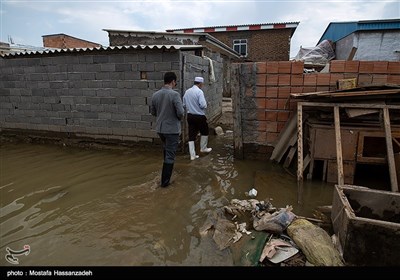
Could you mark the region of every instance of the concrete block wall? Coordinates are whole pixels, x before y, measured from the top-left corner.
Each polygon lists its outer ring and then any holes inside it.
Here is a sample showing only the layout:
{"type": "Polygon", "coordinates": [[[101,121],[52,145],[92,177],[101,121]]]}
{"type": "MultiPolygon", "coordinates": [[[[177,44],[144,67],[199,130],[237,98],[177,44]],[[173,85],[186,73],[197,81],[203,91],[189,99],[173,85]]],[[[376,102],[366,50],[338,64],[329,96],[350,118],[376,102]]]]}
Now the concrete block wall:
{"type": "Polygon", "coordinates": [[[233,98],[239,98],[241,123],[233,126],[241,126],[244,157],[249,157],[267,159],[272,152],[276,141],[290,116],[296,112],[297,101],[289,98],[291,93],[304,93],[322,91],[331,91],[336,90],[336,83],[338,79],[357,78],[357,86],[364,86],[374,84],[395,84],[400,85],[400,61],[355,61],[333,60],[330,64],[329,73],[303,73],[303,62],[282,61],[247,63],[240,65],[239,86],[233,94],[233,98]]]}
{"type": "Polygon", "coordinates": [[[223,62],[222,58],[218,56],[210,57],[212,61],[215,81],[212,80],[210,61],[202,57],[197,56],[189,54],[184,54],[184,90],[182,93],[182,97],[185,90],[193,86],[194,78],[197,76],[202,76],[204,79],[203,91],[207,102],[207,107],[206,114],[209,124],[214,120],[221,115],[222,111],[223,83],[223,62]]]}
{"type": "Polygon", "coordinates": [[[61,133],[68,137],[87,137],[95,139],[142,142],[155,142],[158,137],[154,129],[155,118],[150,114],[151,94],[163,86],[163,74],[168,71],[175,71],[179,76],[181,67],[180,52],[163,52],[156,50],[121,50],[119,51],[101,51],[43,55],[36,55],[5,58],[0,58],[0,128],[3,132],[12,130],[61,133]]]}

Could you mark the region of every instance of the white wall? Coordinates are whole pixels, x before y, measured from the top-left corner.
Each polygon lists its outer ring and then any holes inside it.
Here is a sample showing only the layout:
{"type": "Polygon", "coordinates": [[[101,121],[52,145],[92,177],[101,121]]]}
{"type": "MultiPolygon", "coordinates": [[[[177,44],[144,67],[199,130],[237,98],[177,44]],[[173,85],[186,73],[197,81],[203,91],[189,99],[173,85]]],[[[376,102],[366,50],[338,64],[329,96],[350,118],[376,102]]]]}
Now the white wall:
{"type": "Polygon", "coordinates": [[[346,60],[351,52],[352,47],[356,47],[357,50],[353,60],[382,61],[400,61],[400,31],[362,31],[353,33],[336,42],[336,60],[346,60]]]}

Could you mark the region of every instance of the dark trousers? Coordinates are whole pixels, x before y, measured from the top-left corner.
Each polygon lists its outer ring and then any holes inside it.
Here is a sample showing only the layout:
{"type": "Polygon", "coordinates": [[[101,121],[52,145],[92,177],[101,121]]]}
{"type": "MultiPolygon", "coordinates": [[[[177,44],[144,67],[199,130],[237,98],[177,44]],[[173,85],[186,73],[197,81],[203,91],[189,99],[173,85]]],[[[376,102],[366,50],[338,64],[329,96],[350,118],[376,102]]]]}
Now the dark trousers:
{"type": "Polygon", "coordinates": [[[189,141],[195,141],[199,130],[201,135],[208,136],[209,134],[209,129],[206,116],[204,115],[196,115],[188,113],[187,115],[187,119],[189,131],[189,141]]]}
{"type": "Polygon", "coordinates": [[[170,180],[172,175],[176,153],[179,142],[179,134],[164,134],[160,133],[158,134],[163,144],[163,155],[164,155],[162,172],[161,177],[161,187],[166,187],[170,184],[170,180]]]}
{"type": "Polygon", "coordinates": [[[163,144],[164,158],[164,163],[170,163],[168,164],[174,163],[179,142],[179,134],[164,134],[160,133],[158,134],[163,144]]]}

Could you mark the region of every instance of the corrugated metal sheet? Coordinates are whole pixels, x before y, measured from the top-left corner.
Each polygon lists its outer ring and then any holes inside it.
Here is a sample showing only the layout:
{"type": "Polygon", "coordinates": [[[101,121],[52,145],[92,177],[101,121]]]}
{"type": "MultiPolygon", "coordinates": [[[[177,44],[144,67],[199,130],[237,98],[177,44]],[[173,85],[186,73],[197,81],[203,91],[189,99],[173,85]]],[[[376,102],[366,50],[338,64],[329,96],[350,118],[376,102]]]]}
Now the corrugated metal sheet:
{"type": "Polygon", "coordinates": [[[295,24],[296,24],[296,26],[300,23],[298,22],[281,22],[279,23],[265,23],[251,24],[233,25],[217,26],[199,27],[182,28],[178,29],[168,29],[167,32],[180,31],[180,30],[193,29],[200,29],[217,28],[221,28],[240,27],[254,26],[261,25],[285,25],[290,24],[288,25],[295,24]]]}
{"type": "Polygon", "coordinates": [[[22,52],[8,53],[1,56],[5,58],[10,58],[23,56],[34,55],[41,55],[61,53],[67,53],[90,52],[106,51],[123,50],[147,50],[151,49],[166,50],[192,50],[201,49],[204,47],[201,45],[132,45],[128,46],[114,46],[91,48],[80,48],[58,49],[52,49],[37,51],[30,51],[22,52]]]}
{"type": "Polygon", "coordinates": [[[400,19],[395,19],[391,20],[375,20],[365,21],[343,22],[331,22],[319,40],[318,44],[324,40],[331,40],[335,42],[341,39],[354,32],[361,30],[387,30],[400,29],[400,19]]]}

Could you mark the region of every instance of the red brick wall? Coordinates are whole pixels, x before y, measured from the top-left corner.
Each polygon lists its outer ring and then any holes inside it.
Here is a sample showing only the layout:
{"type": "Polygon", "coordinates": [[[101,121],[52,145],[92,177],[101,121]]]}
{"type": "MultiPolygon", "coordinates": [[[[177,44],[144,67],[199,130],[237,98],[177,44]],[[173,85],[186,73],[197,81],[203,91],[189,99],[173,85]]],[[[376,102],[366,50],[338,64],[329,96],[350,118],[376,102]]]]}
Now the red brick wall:
{"type": "Polygon", "coordinates": [[[289,60],[290,52],[290,43],[291,29],[273,29],[269,30],[240,31],[228,32],[215,32],[210,34],[233,49],[233,40],[238,39],[248,39],[248,55],[247,59],[253,61],[285,61],[289,60]]]}
{"type": "Polygon", "coordinates": [[[295,113],[297,101],[290,97],[290,93],[304,93],[320,91],[335,91],[337,79],[352,78],[357,78],[357,86],[362,86],[374,84],[395,84],[400,85],[400,62],[374,61],[345,61],[335,60],[330,63],[330,73],[303,73],[303,62],[279,61],[246,63],[247,75],[244,79],[256,82],[246,85],[245,93],[241,98],[241,115],[244,152],[246,157],[246,148],[254,154],[259,153],[272,152],[275,142],[290,116],[295,113]],[[254,150],[255,144],[258,148],[254,150]]]}
{"type": "Polygon", "coordinates": [[[55,48],[91,48],[100,47],[101,45],[99,44],[76,38],[70,36],[66,36],[62,34],[58,35],[50,36],[44,36],[43,39],[43,45],[44,47],[55,48]]]}

